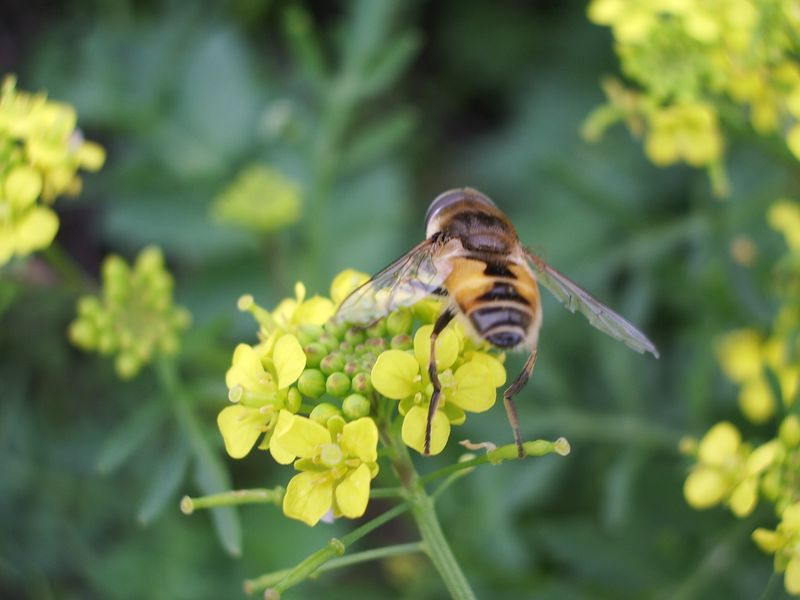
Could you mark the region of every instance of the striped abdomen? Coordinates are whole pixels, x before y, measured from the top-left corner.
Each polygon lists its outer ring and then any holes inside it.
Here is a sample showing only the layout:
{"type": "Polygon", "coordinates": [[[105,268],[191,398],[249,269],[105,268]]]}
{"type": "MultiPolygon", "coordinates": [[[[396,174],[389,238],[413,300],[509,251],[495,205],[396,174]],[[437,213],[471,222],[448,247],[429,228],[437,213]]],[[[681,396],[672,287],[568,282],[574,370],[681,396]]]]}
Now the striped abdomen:
{"type": "Polygon", "coordinates": [[[460,258],[453,261],[453,268],[445,283],[448,291],[460,309],[467,317],[478,335],[499,348],[513,348],[528,342],[535,343],[540,321],[540,309],[538,289],[535,281],[523,267],[501,261],[491,262],[480,258],[460,258]]]}

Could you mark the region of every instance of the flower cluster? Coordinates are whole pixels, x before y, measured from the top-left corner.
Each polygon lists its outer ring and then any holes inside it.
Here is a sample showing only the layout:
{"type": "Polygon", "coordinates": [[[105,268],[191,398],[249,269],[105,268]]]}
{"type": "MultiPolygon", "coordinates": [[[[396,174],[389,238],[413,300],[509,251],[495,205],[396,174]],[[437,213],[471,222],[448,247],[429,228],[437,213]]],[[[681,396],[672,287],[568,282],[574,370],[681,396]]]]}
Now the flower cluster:
{"type": "MultiPolygon", "coordinates": [[[[244,458],[254,447],[268,451],[278,464],[292,464],[299,473],[290,480],[283,504],[284,514],[313,525],[330,512],[333,516],[360,517],[366,509],[371,481],[378,473],[377,454],[380,427],[392,427],[396,408],[402,417],[402,441],[422,453],[428,408],[433,389],[427,372],[433,323],[440,309],[438,301],[423,301],[412,307],[399,309],[368,326],[351,326],[331,320],[339,303],[368,277],[350,269],[334,278],[329,298],[318,296],[307,298],[303,284],[296,284],[295,297],[283,300],[272,312],[258,306],[250,296],[241,297],[238,308],[250,312],[259,324],[258,344],[237,346],[226,380],[232,405],[221,410],[217,421],[230,457],[244,458]]],[[[507,378],[502,363],[482,345],[468,339],[456,324],[449,325],[436,341],[436,365],[442,389],[441,405],[433,421],[431,453],[440,453],[445,446],[452,426],[465,422],[465,412],[482,412],[494,405],[497,389],[507,378]]]]}
{"type": "MultiPolygon", "coordinates": [[[[775,554],[775,567],[778,572],[786,571],[785,584],[789,593],[800,594],[800,555],[797,551],[800,534],[800,419],[789,411],[794,408],[800,385],[800,364],[795,341],[800,330],[799,295],[797,286],[781,285],[783,303],[767,335],[755,329],[740,329],[724,335],[716,345],[716,353],[724,375],[739,387],[738,398],[739,407],[748,420],[759,425],[767,423],[780,413],[784,413],[774,437],[758,446],[743,440],[738,429],[729,422],[718,423],[708,431],[699,443],[688,440],[683,448],[697,460],[684,483],[684,497],[693,508],[702,509],[725,503],[737,517],[743,517],[751,513],[760,499],[769,502],[782,520],[776,530],[757,529],[752,536],[761,549],[775,554]]],[[[784,200],[774,203],[768,214],[769,223],[786,238],[789,251],[782,261],[787,269],[777,271],[780,279],[797,280],[800,269],[797,259],[800,243],[800,205],[784,200]]]]}
{"type": "Polygon", "coordinates": [[[296,183],[274,169],[254,165],[244,169],[236,178],[216,199],[212,208],[213,215],[218,221],[258,232],[269,232],[281,229],[298,221],[300,217],[301,205],[300,188],[296,183]]]}
{"type": "Polygon", "coordinates": [[[101,296],[90,295],[80,298],[77,304],[77,318],[70,324],[69,337],[73,343],[84,350],[95,351],[105,355],[116,354],[115,367],[119,376],[126,379],[135,376],[144,364],[152,360],[156,354],[173,355],[179,350],[179,333],[189,325],[190,316],[187,310],[172,303],[173,279],[165,267],[161,251],[155,247],[148,247],[139,254],[132,268],[121,257],[112,255],[105,259],[102,269],[103,286],[101,296]]]}
{"type": "Polygon", "coordinates": [[[800,23],[793,0],[781,0],[765,3],[754,0],[593,0],[588,7],[589,18],[595,23],[611,27],[623,73],[636,84],[637,89],[626,89],[616,82],[606,84],[608,103],[595,111],[586,122],[585,132],[589,138],[597,138],[610,124],[626,119],[635,133],[644,133],[646,153],[654,163],[662,166],[682,161],[695,166],[720,164],[723,151],[723,137],[718,116],[718,108],[732,103],[747,111],[751,125],[760,134],[785,133],[786,142],[796,157],[800,157],[800,70],[795,51],[800,33],[800,23]]]}
{"type": "Polygon", "coordinates": [[[58,217],[50,207],[59,195],[76,195],[81,189],[81,180],[76,174],[79,169],[97,171],[105,160],[105,152],[99,145],[84,140],[76,126],[76,115],[72,106],[48,100],[44,94],[33,95],[16,90],[16,79],[10,75],[4,81],[0,90],[0,266],[8,262],[14,255],[23,256],[51,245],[58,228],[58,217]]]}

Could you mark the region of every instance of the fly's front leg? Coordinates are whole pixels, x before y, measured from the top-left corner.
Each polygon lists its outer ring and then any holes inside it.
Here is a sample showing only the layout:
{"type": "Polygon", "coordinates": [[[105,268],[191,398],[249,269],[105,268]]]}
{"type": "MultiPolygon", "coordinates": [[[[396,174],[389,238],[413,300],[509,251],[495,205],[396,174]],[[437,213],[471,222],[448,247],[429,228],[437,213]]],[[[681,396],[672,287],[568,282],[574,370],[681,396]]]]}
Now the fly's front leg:
{"type": "Polygon", "coordinates": [[[505,409],[513,432],[515,443],[518,449],[518,456],[521,458],[525,457],[516,409],[513,398],[526,384],[534,368],[539,348],[535,348],[527,360],[522,370],[515,380],[503,394],[505,409]]]}
{"type": "Polygon", "coordinates": [[[438,336],[450,322],[454,318],[455,314],[451,308],[447,308],[437,319],[434,325],[431,335],[431,340],[429,364],[428,369],[430,379],[433,386],[433,393],[430,402],[425,431],[424,448],[424,454],[429,456],[430,450],[432,423],[440,402],[441,386],[438,376],[435,359],[435,343],[438,336]]]}

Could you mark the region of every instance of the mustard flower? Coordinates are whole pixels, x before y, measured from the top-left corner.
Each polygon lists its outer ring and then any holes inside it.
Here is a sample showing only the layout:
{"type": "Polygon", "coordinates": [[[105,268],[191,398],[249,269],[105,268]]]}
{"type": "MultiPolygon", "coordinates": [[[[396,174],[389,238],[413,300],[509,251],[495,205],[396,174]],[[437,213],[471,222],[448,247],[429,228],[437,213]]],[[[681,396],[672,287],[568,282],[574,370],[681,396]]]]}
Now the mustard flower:
{"type": "Polygon", "coordinates": [[[302,200],[299,186],[276,169],[253,165],[245,168],[225,190],[215,199],[212,209],[214,217],[221,222],[233,224],[243,228],[260,232],[269,232],[282,229],[298,221],[301,215],[302,200]]]}
{"type": "Polygon", "coordinates": [[[775,530],[760,528],[756,529],[752,535],[753,539],[762,550],[775,556],[774,563],[776,572],[785,572],[784,584],[788,593],[795,595],[800,595],[800,501],[784,509],[781,516],[781,521],[775,530]]]}
{"type": "Polygon", "coordinates": [[[157,355],[172,356],[179,350],[179,333],[188,327],[190,315],[187,310],[174,304],[172,296],[173,282],[172,276],[166,269],[161,251],[156,247],[147,247],[139,254],[132,266],[118,256],[112,255],[105,259],[102,269],[103,288],[100,296],[91,295],[80,298],[77,304],[78,317],[70,324],[69,337],[75,345],[85,350],[108,354],[117,354],[114,367],[121,378],[134,377],[143,366],[157,355]]]}
{"type": "Polygon", "coordinates": [[[785,236],[786,243],[791,250],[795,251],[800,250],[800,203],[786,199],[782,199],[773,203],[770,207],[767,214],[767,220],[771,227],[785,236]]]}
{"type": "MultiPolygon", "coordinates": [[[[484,353],[473,351],[469,360],[459,360],[464,346],[463,334],[454,326],[449,326],[436,339],[436,366],[439,379],[442,387],[440,405],[432,421],[430,453],[437,454],[443,450],[449,437],[451,425],[461,425],[465,419],[465,411],[479,413],[490,409],[496,401],[496,389],[505,382],[505,371],[502,365],[496,358],[484,353]]],[[[432,325],[427,325],[419,328],[414,337],[414,351],[388,350],[379,355],[371,374],[373,387],[385,397],[400,401],[399,410],[404,417],[402,429],[402,438],[405,444],[421,453],[424,449],[424,437],[430,400],[433,393],[433,387],[428,374],[432,325]]]]}
{"type": "Polygon", "coordinates": [[[2,182],[2,189],[0,193],[0,265],[9,261],[14,255],[23,256],[47,247],[52,243],[58,228],[58,218],[53,210],[35,203],[41,193],[43,184],[41,174],[27,165],[19,165],[10,169],[2,182]]]}
{"type": "Polygon", "coordinates": [[[284,334],[278,338],[271,349],[240,344],[234,352],[232,365],[226,374],[226,384],[229,389],[229,398],[235,405],[224,408],[219,414],[217,421],[229,455],[234,458],[241,458],[247,455],[261,436],[265,437],[259,449],[269,449],[274,459],[281,464],[289,464],[294,459],[270,441],[277,424],[280,413],[296,412],[299,408],[300,396],[296,389],[291,387],[298,379],[306,366],[306,357],[296,337],[290,334],[284,334]]]}
{"type": "Polygon", "coordinates": [[[371,480],[378,474],[377,457],[378,429],[374,421],[368,417],[360,418],[341,426],[326,427],[308,418],[282,411],[274,437],[275,441],[295,462],[295,468],[300,472],[290,480],[284,497],[283,508],[285,515],[313,526],[331,509],[334,515],[357,518],[364,514],[368,502],[371,480]]]}
{"type": "Polygon", "coordinates": [[[722,502],[726,502],[736,516],[743,517],[751,513],[757,504],[759,477],[776,459],[779,449],[778,444],[773,440],[753,450],[747,445],[742,443],[741,436],[737,428],[729,422],[721,422],[712,427],[704,436],[697,449],[698,462],[687,477],[683,489],[685,497],[690,506],[698,510],[712,507],[722,502]]]}

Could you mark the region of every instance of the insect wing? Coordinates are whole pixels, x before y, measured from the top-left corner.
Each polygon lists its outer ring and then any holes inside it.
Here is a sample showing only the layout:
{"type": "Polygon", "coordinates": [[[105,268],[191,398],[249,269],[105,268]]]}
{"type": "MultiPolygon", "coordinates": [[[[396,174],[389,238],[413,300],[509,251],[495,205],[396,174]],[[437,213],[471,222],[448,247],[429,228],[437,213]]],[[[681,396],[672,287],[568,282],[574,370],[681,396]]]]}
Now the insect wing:
{"type": "Polygon", "coordinates": [[[413,248],[406,254],[375,275],[367,282],[352,292],[342,303],[335,316],[336,321],[357,324],[366,324],[382,317],[399,307],[412,305],[441,290],[441,286],[449,272],[442,264],[437,265],[436,255],[437,245],[427,239],[413,248]]]}
{"type": "Polygon", "coordinates": [[[659,354],[653,343],[631,323],[597,300],[574,282],[548,265],[538,257],[530,252],[526,252],[528,258],[533,265],[537,281],[550,291],[570,312],[580,311],[594,327],[614,338],[623,342],[632,349],[640,353],[649,352],[658,358],[659,354]]]}

